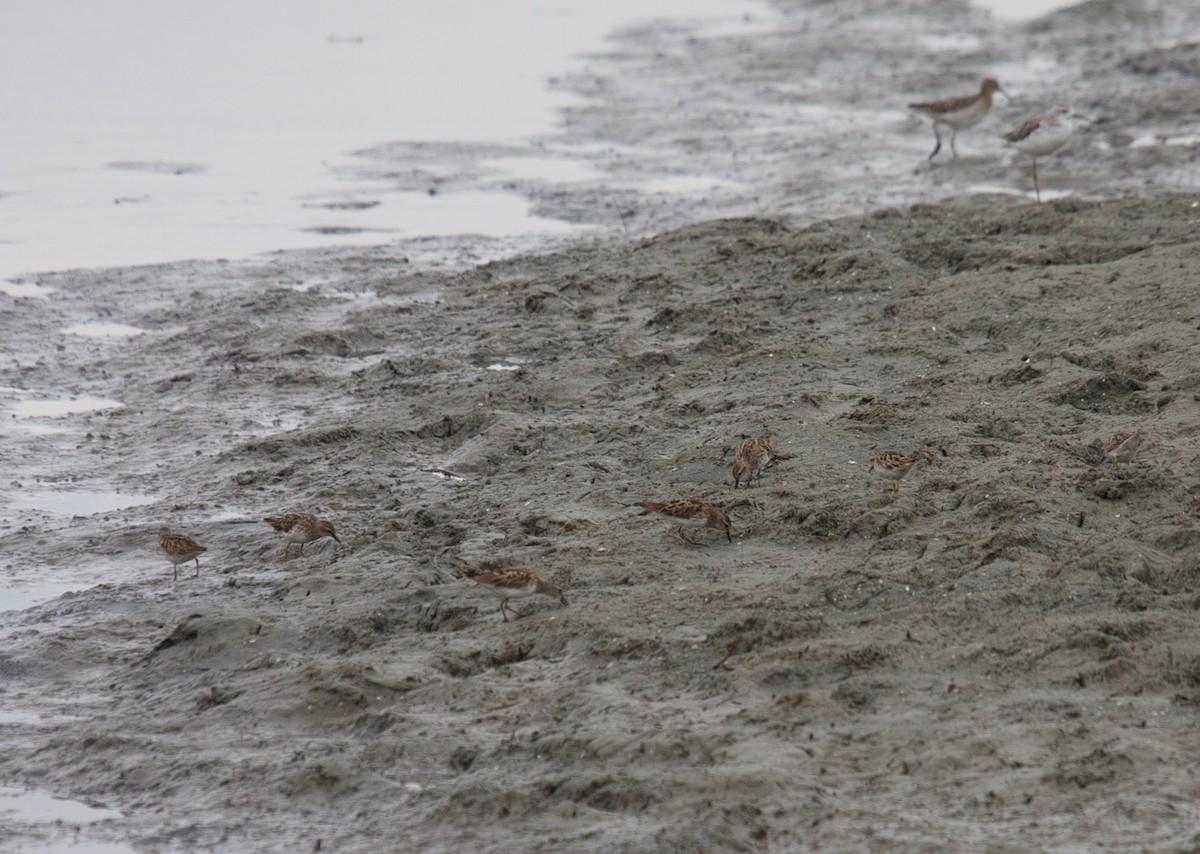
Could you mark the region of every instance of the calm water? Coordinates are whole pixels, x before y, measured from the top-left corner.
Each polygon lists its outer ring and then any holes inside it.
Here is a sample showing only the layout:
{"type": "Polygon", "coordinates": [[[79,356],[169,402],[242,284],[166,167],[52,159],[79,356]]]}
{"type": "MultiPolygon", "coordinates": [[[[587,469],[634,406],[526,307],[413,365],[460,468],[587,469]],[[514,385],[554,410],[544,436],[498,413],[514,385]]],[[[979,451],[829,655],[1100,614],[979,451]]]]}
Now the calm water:
{"type": "Polygon", "coordinates": [[[605,50],[605,36],[622,24],[662,17],[698,19],[708,28],[733,28],[774,14],[759,0],[443,0],[264,0],[182,0],[178,2],[61,0],[53,3],[6,3],[0,38],[0,111],[6,122],[0,141],[0,282],[26,272],[244,255],[267,250],[339,243],[379,244],[396,237],[469,232],[491,235],[563,231],[568,225],[530,217],[526,200],[508,193],[387,193],[382,186],[351,185],[334,171],[358,149],[394,140],[524,143],[555,128],[556,111],[571,99],[549,90],[546,80],[584,61],[580,54],[605,50]],[[360,210],[337,207],[366,194],[379,205],[360,210]],[[348,229],[338,236],[306,230],[348,229]]]}

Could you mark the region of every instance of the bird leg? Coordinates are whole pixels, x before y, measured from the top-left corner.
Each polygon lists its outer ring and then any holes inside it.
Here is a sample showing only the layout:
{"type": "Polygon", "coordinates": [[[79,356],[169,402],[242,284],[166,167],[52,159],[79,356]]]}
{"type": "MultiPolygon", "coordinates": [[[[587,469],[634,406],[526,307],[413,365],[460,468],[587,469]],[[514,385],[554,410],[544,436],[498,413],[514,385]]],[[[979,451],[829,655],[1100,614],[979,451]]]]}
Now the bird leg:
{"type": "Polygon", "coordinates": [[[955,160],[957,158],[957,154],[956,150],[955,143],[957,128],[952,129],[951,143],[952,155],[955,160]]]}
{"type": "Polygon", "coordinates": [[[507,604],[509,600],[508,598],[503,598],[500,605],[500,610],[505,623],[509,622],[506,614],[507,604]]]}
{"type": "Polygon", "coordinates": [[[936,121],[934,127],[936,142],[935,148],[929,157],[927,161],[932,162],[940,150],[942,142],[936,121]]]}
{"type": "Polygon", "coordinates": [[[1040,205],[1040,187],[1039,185],[1036,167],[1036,158],[1032,158],[1032,174],[1035,187],[1035,196],[1037,201],[1040,205]]]}

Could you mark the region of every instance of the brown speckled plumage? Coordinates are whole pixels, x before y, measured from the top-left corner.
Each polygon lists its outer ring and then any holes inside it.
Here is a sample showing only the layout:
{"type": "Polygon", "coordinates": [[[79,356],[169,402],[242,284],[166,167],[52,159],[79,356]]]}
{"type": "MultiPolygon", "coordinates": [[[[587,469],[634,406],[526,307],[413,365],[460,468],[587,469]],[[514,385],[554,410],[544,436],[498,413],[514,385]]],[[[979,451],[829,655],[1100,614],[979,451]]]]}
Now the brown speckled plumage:
{"type": "Polygon", "coordinates": [[[738,447],[732,471],[735,489],[739,487],[741,481],[744,477],[747,488],[755,477],[761,478],[761,471],[770,461],[774,455],[774,449],[768,438],[751,438],[743,441],[738,447]]]}
{"type": "Polygon", "coordinates": [[[543,579],[530,569],[514,567],[491,572],[482,573],[469,578],[482,585],[493,594],[501,598],[500,609],[506,623],[508,620],[506,611],[517,613],[508,607],[509,599],[520,598],[540,594],[555,598],[564,606],[568,604],[561,587],[557,584],[543,579]]]}
{"type": "Polygon", "coordinates": [[[727,540],[732,543],[730,519],[727,514],[717,508],[708,500],[696,498],[677,498],[662,502],[646,501],[640,502],[640,506],[648,510],[656,512],[675,524],[677,535],[690,545],[698,545],[683,533],[683,527],[713,528],[726,534],[727,540]]]}
{"type": "Polygon", "coordinates": [[[196,562],[195,578],[199,573],[199,563],[198,556],[208,549],[186,535],[173,532],[166,526],[161,526],[158,535],[160,548],[172,564],[174,569],[173,580],[177,580],[178,574],[178,565],[192,560],[196,562]]]}
{"type": "Polygon", "coordinates": [[[288,558],[288,552],[291,544],[298,544],[302,555],[304,544],[329,536],[340,543],[333,526],[328,520],[322,519],[311,513],[290,513],[277,517],[265,517],[263,521],[272,526],[275,531],[285,534],[284,560],[288,558]]]}

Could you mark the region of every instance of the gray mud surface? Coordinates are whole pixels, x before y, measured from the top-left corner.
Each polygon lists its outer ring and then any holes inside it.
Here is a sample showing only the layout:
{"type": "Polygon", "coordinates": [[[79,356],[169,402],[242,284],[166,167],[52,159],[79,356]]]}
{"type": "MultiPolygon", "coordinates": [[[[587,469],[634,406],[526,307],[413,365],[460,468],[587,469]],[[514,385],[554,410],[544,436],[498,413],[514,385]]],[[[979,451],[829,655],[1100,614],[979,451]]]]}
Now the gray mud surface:
{"type": "MultiPolygon", "coordinates": [[[[417,269],[392,247],[285,253],[248,260],[39,275],[54,294],[0,304],[6,394],[107,397],[124,405],[52,422],[62,433],[5,427],[6,491],[0,571],[9,587],[76,579],[82,589],[0,617],[0,784],[53,792],[123,811],[84,835],[145,851],[389,851],[1194,850],[1199,843],[1200,459],[1200,197],[1162,191],[1196,147],[1118,148],[1114,140],[1148,104],[1130,96],[1112,120],[1048,165],[1043,180],[1094,179],[1078,196],[1035,206],[1022,196],[974,195],[824,220],[770,201],[802,183],[813,159],[778,159],[779,187],[758,177],[761,216],[716,219],[453,269],[417,269]],[[705,496],[731,513],[734,541],[687,547],[640,500],[705,496]],[[569,607],[541,597],[516,601],[510,623],[466,574],[523,565],[564,586],[569,607]],[[73,516],[17,506],[14,496],[102,488],[155,498],[143,507],[73,516]],[[288,559],[262,516],[313,510],[335,522],[342,544],[323,541],[288,559]],[[154,537],[164,523],[206,544],[200,575],[174,581],[154,537]],[[732,490],[733,447],[744,437],[766,434],[780,455],[751,489],[732,490]],[[866,464],[875,449],[923,455],[896,495],[866,464]],[[1103,462],[1098,440],[1121,429],[1143,434],[1141,454],[1122,466],[1103,462]],[[134,325],[146,333],[115,341],[60,334],[67,325],[98,320],[134,325]]],[[[1176,23],[1151,10],[1123,53],[1098,34],[1126,26],[1127,8],[1095,4],[1020,32],[1074,45],[1072,68],[1105,49],[1123,92],[1196,85],[1194,54],[1151,47],[1153,33],[1176,23]]],[[[975,171],[1021,182],[1025,164],[987,157],[912,172],[931,147],[926,126],[895,132],[911,151],[898,182],[975,182],[975,171]]],[[[693,78],[775,54],[797,87],[796,54],[776,35],[697,65],[693,78]]],[[[825,39],[831,66],[868,69],[850,17],[850,35],[825,39]]],[[[46,829],[1,824],[0,849],[44,843],[46,829]]],[[[944,19],[990,44],[979,13],[951,10],[944,19]]],[[[598,222],[613,200],[563,189],[598,222]]],[[[712,115],[693,105],[697,159],[712,115]]],[[[924,61],[929,93],[938,69],[908,50],[909,80],[924,61]]],[[[745,108],[769,112],[770,86],[745,108]]],[[[836,14],[830,3],[785,18],[836,14]]],[[[724,209],[705,197],[690,213],[724,209]]],[[[960,151],[987,138],[963,133],[960,151]]]]}

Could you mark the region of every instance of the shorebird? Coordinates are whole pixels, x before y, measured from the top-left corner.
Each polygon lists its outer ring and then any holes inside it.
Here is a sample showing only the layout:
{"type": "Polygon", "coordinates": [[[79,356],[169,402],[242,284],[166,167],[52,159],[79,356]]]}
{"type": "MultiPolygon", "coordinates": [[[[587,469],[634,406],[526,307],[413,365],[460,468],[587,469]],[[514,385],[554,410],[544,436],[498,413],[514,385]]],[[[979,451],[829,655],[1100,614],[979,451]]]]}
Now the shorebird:
{"type": "Polygon", "coordinates": [[[708,500],[696,498],[676,498],[664,502],[642,501],[639,506],[658,513],[676,525],[676,534],[689,545],[700,545],[686,536],[683,531],[683,527],[713,528],[726,534],[728,541],[732,542],[730,521],[728,515],[717,508],[708,500]]]}
{"type": "Polygon", "coordinates": [[[1117,464],[1131,461],[1140,446],[1141,438],[1140,434],[1125,432],[1119,432],[1107,438],[1102,445],[1102,450],[1105,458],[1117,464]]]}
{"type": "Polygon", "coordinates": [[[1032,174],[1037,202],[1040,203],[1040,188],[1036,166],[1037,157],[1053,153],[1062,147],[1069,139],[1073,130],[1072,119],[1086,120],[1074,113],[1068,104],[1060,103],[1051,109],[1028,118],[1017,127],[1003,136],[1006,141],[1022,152],[1029,155],[1032,160],[1032,174]]]}
{"type": "Polygon", "coordinates": [[[291,543],[299,544],[300,553],[303,554],[303,544],[331,536],[335,541],[340,542],[331,523],[310,513],[290,513],[279,517],[265,517],[263,521],[272,526],[274,530],[285,534],[284,560],[288,559],[288,553],[291,543]]]}
{"type": "Polygon", "coordinates": [[[555,583],[544,580],[531,570],[516,567],[469,576],[471,580],[483,585],[489,592],[501,598],[500,609],[505,622],[508,622],[506,611],[516,612],[508,606],[509,599],[522,598],[538,594],[550,596],[557,599],[564,607],[568,604],[561,587],[555,583]]]}
{"type": "Polygon", "coordinates": [[[1005,94],[999,83],[993,78],[985,78],[982,82],[980,90],[977,94],[952,97],[930,102],[909,103],[910,108],[927,116],[932,119],[937,144],[928,159],[931,163],[941,149],[942,141],[938,125],[946,125],[952,129],[950,143],[953,157],[957,157],[955,142],[957,130],[972,127],[981,121],[990,111],[994,93],[999,92],[1005,94]]]}
{"type": "Polygon", "coordinates": [[[735,490],[739,486],[741,479],[745,476],[747,488],[756,475],[761,479],[761,471],[770,461],[774,454],[773,447],[768,438],[751,438],[743,441],[737,449],[735,461],[732,471],[735,490]]]}
{"type": "Polygon", "coordinates": [[[893,481],[893,491],[898,492],[900,487],[900,482],[913,467],[917,461],[914,457],[895,452],[879,452],[871,455],[871,469],[881,473],[893,481]]]}
{"type": "Polygon", "coordinates": [[[198,556],[208,549],[186,535],[172,532],[167,526],[161,526],[158,535],[160,548],[172,564],[174,569],[173,581],[178,579],[178,565],[194,559],[196,563],[196,569],[194,577],[198,577],[199,571],[199,565],[198,556]]]}

